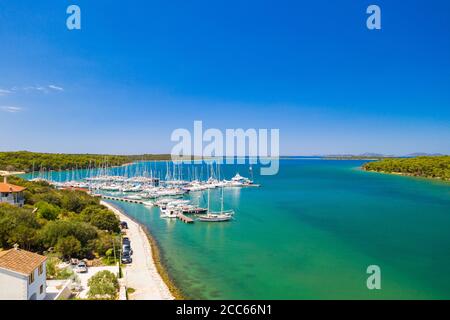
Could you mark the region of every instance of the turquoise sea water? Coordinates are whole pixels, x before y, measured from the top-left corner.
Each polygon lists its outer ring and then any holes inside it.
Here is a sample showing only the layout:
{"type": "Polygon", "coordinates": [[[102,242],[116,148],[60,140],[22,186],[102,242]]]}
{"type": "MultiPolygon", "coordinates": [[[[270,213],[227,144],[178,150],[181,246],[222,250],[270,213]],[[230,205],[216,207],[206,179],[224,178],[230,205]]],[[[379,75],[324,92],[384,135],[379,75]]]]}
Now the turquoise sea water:
{"type": "MultiPolygon", "coordinates": [[[[225,207],[236,209],[235,221],[227,223],[196,223],[192,225],[161,219],[157,209],[148,209],[141,205],[116,202],[114,204],[148,227],[161,249],[164,264],[178,286],[188,297],[198,299],[371,299],[390,298],[435,299],[450,298],[450,184],[431,180],[365,172],[360,170],[361,161],[300,160],[282,160],[279,174],[275,176],[256,176],[255,181],[262,184],[262,188],[225,189],[225,207]],[[370,265],[381,266],[382,290],[371,291],[366,288],[366,268],[370,265]]],[[[238,169],[242,175],[248,175],[248,166],[229,166],[222,171],[230,178],[238,169]]],[[[219,191],[212,191],[213,203],[219,208],[219,191]]],[[[194,199],[204,203],[206,197],[193,195],[194,199]]]]}

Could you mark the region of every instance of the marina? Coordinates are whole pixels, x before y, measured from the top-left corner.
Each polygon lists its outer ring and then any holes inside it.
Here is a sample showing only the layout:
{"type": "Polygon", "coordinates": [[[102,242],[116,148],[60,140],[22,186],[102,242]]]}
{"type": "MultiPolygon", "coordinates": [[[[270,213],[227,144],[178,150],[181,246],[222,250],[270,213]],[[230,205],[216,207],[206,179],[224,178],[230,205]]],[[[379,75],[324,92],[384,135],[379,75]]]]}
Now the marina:
{"type": "MultiPolygon", "coordinates": [[[[198,165],[189,165],[182,163],[137,163],[121,167],[109,167],[106,163],[98,167],[92,167],[83,171],[78,170],[62,172],[40,170],[38,173],[32,173],[30,179],[34,181],[45,181],[61,189],[78,190],[83,191],[106,200],[118,201],[143,205],[147,207],[159,207],[161,219],[177,219],[185,223],[202,222],[222,222],[233,221],[234,209],[224,210],[223,195],[225,189],[232,189],[252,187],[261,187],[251,179],[243,176],[238,171],[228,180],[224,178],[220,164],[214,162],[198,165]],[[210,190],[220,190],[221,194],[220,201],[220,211],[213,212],[210,207],[210,190]],[[203,197],[205,192],[207,196],[207,208],[199,206],[199,198],[203,197]],[[193,202],[192,198],[197,198],[197,205],[193,202]],[[185,199],[189,195],[189,199],[185,199]]],[[[251,164],[248,169],[249,174],[253,175],[253,170],[251,164]]]]}

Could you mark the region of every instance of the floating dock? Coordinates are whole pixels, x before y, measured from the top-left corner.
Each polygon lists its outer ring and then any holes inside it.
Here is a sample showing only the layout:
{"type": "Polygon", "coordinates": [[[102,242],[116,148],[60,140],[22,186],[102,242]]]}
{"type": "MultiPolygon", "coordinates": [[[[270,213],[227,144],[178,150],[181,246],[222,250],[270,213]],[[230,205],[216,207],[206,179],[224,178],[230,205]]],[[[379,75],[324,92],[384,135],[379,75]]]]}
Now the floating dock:
{"type": "Polygon", "coordinates": [[[192,218],[188,217],[181,213],[180,212],[177,216],[178,219],[185,223],[194,223],[194,220],[192,218]]]}
{"type": "Polygon", "coordinates": [[[129,199],[125,198],[117,197],[102,195],[97,194],[96,196],[98,196],[102,198],[103,199],[109,200],[120,201],[124,202],[140,204],[144,204],[145,203],[141,200],[137,200],[129,199]]]}

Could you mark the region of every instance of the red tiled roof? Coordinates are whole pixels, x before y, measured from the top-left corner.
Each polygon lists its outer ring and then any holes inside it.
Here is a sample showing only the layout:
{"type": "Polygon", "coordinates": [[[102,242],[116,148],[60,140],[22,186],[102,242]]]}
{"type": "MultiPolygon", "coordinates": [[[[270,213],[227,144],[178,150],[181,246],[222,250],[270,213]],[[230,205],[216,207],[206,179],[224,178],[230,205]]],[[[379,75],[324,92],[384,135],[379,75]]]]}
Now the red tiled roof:
{"type": "Polygon", "coordinates": [[[26,275],[29,275],[47,259],[46,257],[35,253],[24,250],[18,249],[9,249],[11,250],[1,251],[0,254],[0,268],[9,270],[26,275]]]}
{"type": "Polygon", "coordinates": [[[7,183],[0,183],[0,192],[7,193],[15,193],[20,192],[26,189],[26,188],[19,186],[14,185],[7,183]]]}

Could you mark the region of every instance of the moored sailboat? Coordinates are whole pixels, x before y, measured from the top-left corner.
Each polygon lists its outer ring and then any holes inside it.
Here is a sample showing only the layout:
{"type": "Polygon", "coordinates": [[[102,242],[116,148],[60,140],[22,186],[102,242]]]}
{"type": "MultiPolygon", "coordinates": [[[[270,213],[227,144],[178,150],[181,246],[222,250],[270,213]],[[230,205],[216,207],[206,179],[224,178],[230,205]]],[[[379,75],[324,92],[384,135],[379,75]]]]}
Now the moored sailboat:
{"type": "Polygon", "coordinates": [[[221,211],[219,212],[210,212],[210,191],[208,188],[208,209],[207,214],[199,217],[197,219],[202,222],[224,222],[229,221],[232,219],[234,212],[235,211],[231,210],[224,211],[223,206],[224,208],[223,201],[223,189],[222,187],[221,204],[221,211]]]}

